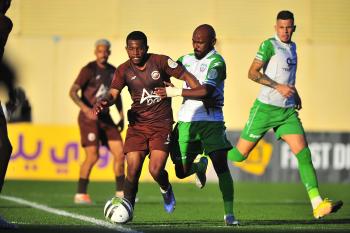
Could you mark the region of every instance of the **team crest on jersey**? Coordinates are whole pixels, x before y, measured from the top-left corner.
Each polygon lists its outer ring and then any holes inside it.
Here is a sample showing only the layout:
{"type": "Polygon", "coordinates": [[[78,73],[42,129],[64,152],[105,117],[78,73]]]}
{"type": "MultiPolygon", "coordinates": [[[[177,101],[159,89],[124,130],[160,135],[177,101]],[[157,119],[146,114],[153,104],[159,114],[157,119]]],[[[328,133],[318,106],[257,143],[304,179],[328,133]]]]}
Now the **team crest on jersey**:
{"type": "Polygon", "coordinates": [[[101,75],[98,75],[94,78],[97,80],[99,80],[101,77],[101,75]]]}
{"type": "Polygon", "coordinates": [[[207,64],[201,64],[200,68],[200,72],[204,72],[206,70],[207,66],[207,64]]]}
{"type": "Polygon", "coordinates": [[[152,79],[157,80],[160,78],[160,74],[159,71],[155,70],[157,71],[153,71],[151,74],[152,79]]]}
{"type": "Polygon", "coordinates": [[[177,63],[170,58],[169,57],[168,62],[169,67],[173,68],[173,69],[177,67],[179,65],[177,63]]]}
{"type": "Polygon", "coordinates": [[[160,96],[156,95],[152,90],[150,94],[144,87],[143,89],[142,95],[141,97],[140,104],[144,103],[145,102],[148,104],[146,105],[150,105],[160,102],[161,100],[160,96]]]}

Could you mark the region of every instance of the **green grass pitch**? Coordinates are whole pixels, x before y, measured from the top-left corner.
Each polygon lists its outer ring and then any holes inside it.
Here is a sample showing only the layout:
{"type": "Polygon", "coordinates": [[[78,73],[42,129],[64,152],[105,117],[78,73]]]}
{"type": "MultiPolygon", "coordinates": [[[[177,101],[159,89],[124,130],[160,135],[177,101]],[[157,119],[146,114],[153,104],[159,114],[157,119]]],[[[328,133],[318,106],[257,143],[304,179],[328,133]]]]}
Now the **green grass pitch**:
{"type": "MultiPolygon", "coordinates": [[[[335,200],[343,200],[344,206],[338,212],[320,220],[313,220],[311,207],[302,184],[284,183],[255,183],[235,182],[235,214],[241,225],[237,227],[225,227],[223,220],[223,205],[217,183],[208,183],[204,189],[200,190],[190,183],[174,183],[173,187],[177,203],[175,213],[167,214],[163,209],[162,198],[156,183],[140,183],[138,195],[140,199],[135,208],[133,221],[118,228],[109,228],[69,217],[46,212],[26,205],[13,202],[0,197],[0,214],[9,221],[17,224],[18,229],[10,230],[0,230],[0,232],[34,232],[38,233],[45,232],[53,233],[88,232],[128,232],[132,231],[143,232],[206,232],[210,233],[231,232],[350,232],[350,184],[320,184],[320,190],[323,196],[335,200]]],[[[91,182],[89,186],[89,193],[95,204],[89,206],[73,205],[73,198],[76,188],[76,182],[6,181],[1,197],[14,197],[78,215],[82,215],[104,221],[103,210],[104,204],[114,193],[114,184],[110,182],[91,182]]]]}

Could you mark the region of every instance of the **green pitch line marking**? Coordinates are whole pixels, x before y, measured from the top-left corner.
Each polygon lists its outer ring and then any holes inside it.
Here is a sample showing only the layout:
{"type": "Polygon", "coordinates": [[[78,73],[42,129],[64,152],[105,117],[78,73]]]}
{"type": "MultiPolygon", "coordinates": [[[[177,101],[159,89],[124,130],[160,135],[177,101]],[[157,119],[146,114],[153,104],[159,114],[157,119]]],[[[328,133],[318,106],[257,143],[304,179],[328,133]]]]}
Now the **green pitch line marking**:
{"type": "Polygon", "coordinates": [[[124,227],[120,225],[111,224],[111,223],[91,217],[86,216],[78,214],[71,213],[66,211],[54,208],[34,202],[29,201],[24,199],[11,196],[1,195],[0,194],[0,198],[6,200],[14,202],[23,205],[29,206],[33,208],[37,209],[57,215],[71,218],[80,220],[86,222],[88,222],[96,225],[110,229],[115,230],[118,232],[133,233],[141,233],[130,228],[124,227]]]}

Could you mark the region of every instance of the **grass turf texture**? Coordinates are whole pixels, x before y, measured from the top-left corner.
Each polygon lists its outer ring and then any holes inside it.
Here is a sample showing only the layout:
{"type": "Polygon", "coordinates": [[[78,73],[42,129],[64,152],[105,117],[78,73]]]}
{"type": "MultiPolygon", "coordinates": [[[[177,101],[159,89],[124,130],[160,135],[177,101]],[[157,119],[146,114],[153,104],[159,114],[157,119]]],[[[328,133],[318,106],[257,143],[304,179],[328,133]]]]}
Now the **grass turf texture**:
{"type": "MultiPolygon", "coordinates": [[[[320,220],[313,220],[311,206],[308,200],[306,192],[301,184],[247,183],[235,183],[235,215],[242,225],[237,227],[225,227],[223,219],[223,205],[221,199],[221,194],[216,183],[210,183],[202,190],[197,189],[194,184],[173,184],[173,188],[177,202],[176,209],[173,214],[167,214],[163,209],[163,204],[158,185],[154,183],[140,183],[138,195],[140,199],[135,208],[133,221],[123,226],[140,232],[184,232],[188,233],[195,232],[269,232],[350,232],[350,184],[321,184],[321,193],[326,197],[337,200],[343,200],[344,204],[343,208],[338,212],[320,220]]],[[[94,204],[89,206],[73,205],[73,198],[76,188],[76,182],[49,182],[27,181],[6,181],[2,195],[11,196],[20,198],[72,213],[104,220],[103,211],[104,204],[114,193],[114,184],[110,182],[91,182],[89,186],[89,192],[94,204]]],[[[18,224],[18,229],[12,230],[6,230],[6,232],[48,232],[52,233],[89,232],[116,232],[112,229],[109,229],[86,222],[45,212],[0,198],[0,214],[9,221],[18,224]]]]}

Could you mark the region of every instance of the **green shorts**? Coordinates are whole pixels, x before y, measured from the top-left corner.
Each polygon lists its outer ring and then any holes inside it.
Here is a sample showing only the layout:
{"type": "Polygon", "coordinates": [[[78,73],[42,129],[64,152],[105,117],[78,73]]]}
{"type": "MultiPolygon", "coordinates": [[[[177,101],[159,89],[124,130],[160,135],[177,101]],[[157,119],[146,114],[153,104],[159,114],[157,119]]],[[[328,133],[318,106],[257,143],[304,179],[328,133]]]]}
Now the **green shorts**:
{"type": "Polygon", "coordinates": [[[252,142],[256,142],[263,137],[266,132],[271,129],[274,129],[276,139],[280,139],[283,135],[294,134],[304,134],[304,130],[301,122],[298,116],[298,112],[292,107],[288,108],[284,108],[271,105],[263,103],[256,99],[251,109],[249,118],[241,134],[241,138],[252,142]]]}
{"type": "Polygon", "coordinates": [[[179,121],[176,125],[173,131],[171,139],[171,148],[170,152],[171,158],[174,163],[181,161],[186,164],[186,161],[193,161],[198,154],[203,154],[208,155],[214,151],[223,150],[229,150],[233,147],[226,137],[226,128],[224,122],[212,122],[208,121],[188,122],[183,122],[179,121]]]}

